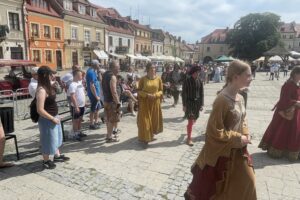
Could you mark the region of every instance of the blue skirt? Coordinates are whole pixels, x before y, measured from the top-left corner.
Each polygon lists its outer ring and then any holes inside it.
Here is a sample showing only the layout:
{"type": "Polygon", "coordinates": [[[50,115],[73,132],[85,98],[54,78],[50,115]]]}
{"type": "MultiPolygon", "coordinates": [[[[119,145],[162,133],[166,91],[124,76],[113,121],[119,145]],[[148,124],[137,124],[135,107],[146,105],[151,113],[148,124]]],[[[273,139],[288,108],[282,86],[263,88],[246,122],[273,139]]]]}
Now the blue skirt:
{"type": "Polygon", "coordinates": [[[62,133],[61,124],[55,124],[51,121],[40,116],[38,122],[40,132],[40,136],[41,148],[42,154],[49,155],[55,155],[55,154],[58,149],[62,144],[62,133]]]}

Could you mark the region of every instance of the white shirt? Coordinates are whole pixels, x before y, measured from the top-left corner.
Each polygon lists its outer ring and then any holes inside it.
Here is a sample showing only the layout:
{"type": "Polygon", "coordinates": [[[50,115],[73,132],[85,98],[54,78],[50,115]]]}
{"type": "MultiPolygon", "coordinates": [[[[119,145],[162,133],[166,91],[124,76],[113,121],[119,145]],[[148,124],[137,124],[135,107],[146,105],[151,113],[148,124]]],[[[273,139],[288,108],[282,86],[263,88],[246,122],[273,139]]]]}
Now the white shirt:
{"type": "MultiPolygon", "coordinates": [[[[77,102],[77,106],[80,107],[84,107],[85,105],[85,93],[84,88],[82,84],[82,81],[77,81],[79,82],[72,82],[69,87],[68,90],[68,92],[71,96],[71,94],[75,94],[75,98],[77,102]]],[[[71,105],[74,106],[72,102],[71,101],[71,105]]]]}
{"type": "Polygon", "coordinates": [[[28,87],[29,93],[31,96],[32,97],[34,98],[36,94],[36,91],[38,83],[36,79],[32,78],[31,79],[30,83],[28,87]]]}

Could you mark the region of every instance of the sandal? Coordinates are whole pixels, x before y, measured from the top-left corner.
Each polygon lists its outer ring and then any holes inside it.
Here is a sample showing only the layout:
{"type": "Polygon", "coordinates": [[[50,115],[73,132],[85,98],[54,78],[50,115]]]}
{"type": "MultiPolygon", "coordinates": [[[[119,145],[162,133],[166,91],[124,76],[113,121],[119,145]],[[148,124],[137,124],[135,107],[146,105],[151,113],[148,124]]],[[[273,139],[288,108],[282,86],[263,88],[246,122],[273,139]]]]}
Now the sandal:
{"type": "Polygon", "coordinates": [[[110,143],[119,142],[119,139],[117,138],[106,138],[106,143],[110,143]]]}
{"type": "Polygon", "coordinates": [[[117,135],[121,133],[121,130],[119,129],[115,129],[117,130],[114,130],[112,134],[115,135],[117,135]]]}

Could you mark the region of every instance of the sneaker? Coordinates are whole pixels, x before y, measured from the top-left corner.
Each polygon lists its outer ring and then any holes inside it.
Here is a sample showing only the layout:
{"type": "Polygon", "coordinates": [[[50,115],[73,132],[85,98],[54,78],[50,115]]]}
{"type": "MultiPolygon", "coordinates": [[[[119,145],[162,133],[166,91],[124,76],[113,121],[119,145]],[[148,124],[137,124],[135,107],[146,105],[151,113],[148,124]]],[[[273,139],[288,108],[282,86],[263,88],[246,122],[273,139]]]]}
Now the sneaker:
{"type": "Polygon", "coordinates": [[[70,158],[65,156],[66,155],[61,154],[60,156],[54,156],[54,162],[65,162],[70,160],[70,158]]]}
{"type": "Polygon", "coordinates": [[[73,137],[73,140],[80,141],[82,141],[82,138],[78,135],[80,134],[76,135],[73,137]]]}
{"type": "Polygon", "coordinates": [[[43,161],[43,167],[46,169],[55,169],[56,167],[56,166],[53,161],[49,160],[45,161],[43,161]]]}
{"type": "Polygon", "coordinates": [[[84,132],[79,132],[78,136],[81,137],[87,137],[87,134],[82,133],[84,132]]]}

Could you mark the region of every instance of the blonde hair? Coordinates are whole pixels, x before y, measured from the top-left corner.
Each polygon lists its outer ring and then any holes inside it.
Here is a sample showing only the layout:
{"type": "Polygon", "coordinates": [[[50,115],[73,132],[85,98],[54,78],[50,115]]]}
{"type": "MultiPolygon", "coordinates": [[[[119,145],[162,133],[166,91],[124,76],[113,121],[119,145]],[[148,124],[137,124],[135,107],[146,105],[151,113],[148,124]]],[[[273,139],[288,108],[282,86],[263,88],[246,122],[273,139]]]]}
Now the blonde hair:
{"type": "Polygon", "coordinates": [[[232,82],[234,76],[236,75],[240,75],[249,69],[250,69],[250,65],[247,63],[243,61],[239,60],[236,60],[232,61],[227,69],[226,81],[226,85],[231,82],[232,82]]]}

